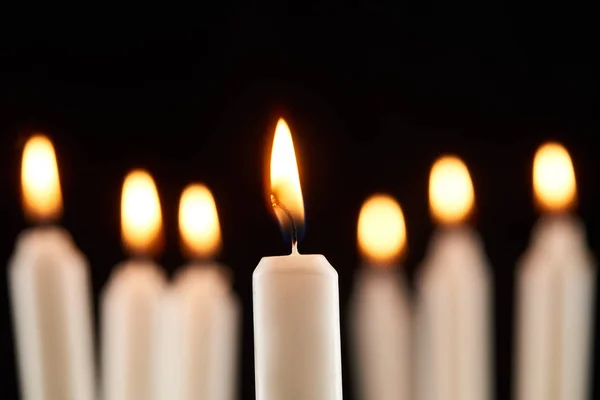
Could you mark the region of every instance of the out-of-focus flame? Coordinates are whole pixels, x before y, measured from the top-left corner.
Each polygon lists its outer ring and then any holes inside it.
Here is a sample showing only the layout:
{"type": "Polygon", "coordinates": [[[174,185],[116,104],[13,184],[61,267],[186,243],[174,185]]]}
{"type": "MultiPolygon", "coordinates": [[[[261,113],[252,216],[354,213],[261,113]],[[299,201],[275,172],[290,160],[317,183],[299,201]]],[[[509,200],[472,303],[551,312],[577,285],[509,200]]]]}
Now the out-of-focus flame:
{"type": "Polygon", "coordinates": [[[125,247],[132,253],[146,255],[156,252],[160,246],[162,237],[162,217],[158,193],[153,179],[148,172],[141,170],[134,170],[127,175],[123,184],[121,206],[121,224],[122,236],[125,247]]]}
{"type": "Polygon", "coordinates": [[[406,230],[404,216],[401,208],[394,198],[388,195],[379,194],[372,196],[366,200],[361,209],[358,222],[357,234],[359,247],[364,256],[378,266],[389,266],[400,256],[404,249],[406,244],[406,230]]]}
{"type": "Polygon", "coordinates": [[[275,132],[271,155],[270,172],[270,176],[271,198],[277,218],[283,230],[287,231],[292,228],[292,222],[298,227],[304,225],[304,207],[297,163],[291,133],[287,124],[284,119],[279,119],[275,132]]]}
{"type": "Polygon", "coordinates": [[[546,143],[539,148],[535,155],[533,169],[533,183],[536,200],[539,206],[546,211],[555,212],[565,211],[571,208],[575,202],[577,195],[576,180],[573,166],[570,155],[564,147],[557,143],[546,143]]]}
{"type": "Polygon", "coordinates": [[[52,221],[58,218],[62,212],[62,198],[57,163],[54,148],[50,140],[44,135],[36,134],[28,140],[24,148],[22,160],[21,176],[22,188],[22,198],[24,211],[28,219],[37,222],[41,222],[52,221]]]}
{"type": "Polygon", "coordinates": [[[221,234],[219,220],[216,205],[211,192],[206,186],[199,184],[192,184],[185,188],[181,196],[179,210],[179,227],[184,251],[194,258],[209,258],[214,257],[221,247],[221,234]]]}
{"type": "Polygon", "coordinates": [[[430,209],[433,216],[436,221],[443,224],[454,224],[462,222],[468,217],[473,208],[474,202],[474,191],[470,175],[466,166],[459,158],[452,156],[444,156],[437,160],[433,165],[430,176],[429,189],[430,209]]]}

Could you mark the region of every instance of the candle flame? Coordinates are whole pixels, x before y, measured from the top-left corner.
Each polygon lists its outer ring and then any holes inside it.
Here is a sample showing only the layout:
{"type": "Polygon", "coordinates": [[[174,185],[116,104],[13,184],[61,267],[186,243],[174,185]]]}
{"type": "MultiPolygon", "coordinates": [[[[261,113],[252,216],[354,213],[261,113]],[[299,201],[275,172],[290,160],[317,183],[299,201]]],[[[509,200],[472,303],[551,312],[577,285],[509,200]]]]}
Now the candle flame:
{"type": "Polygon", "coordinates": [[[49,139],[45,136],[40,134],[36,134],[29,139],[24,148],[22,159],[21,179],[22,185],[22,198],[24,211],[28,219],[37,222],[41,222],[54,220],[59,217],[62,212],[62,197],[56,157],[53,145],[49,139]]]}
{"type": "Polygon", "coordinates": [[[365,257],[380,266],[389,266],[399,257],[406,247],[406,230],[404,216],[401,208],[394,198],[388,195],[378,194],[370,197],[364,202],[359,215],[357,232],[359,248],[365,257]]]}
{"type": "Polygon", "coordinates": [[[454,224],[462,222],[467,218],[473,209],[474,201],[474,190],[469,172],[465,164],[458,158],[454,156],[444,156],[436,161],[433,166],[430,175],[429,189],[430,209],[434,219],[443,224],[454,224]]]}
{"type": "Polygon", "coordinates": [[[576,200],[577,195],[576,180],[573,166],[571,158],[567,150],[561,145],[557,143],[546,143],[540,147],[536,153],[534,160],[533,173],[533,183],[536,200],[539,206],[546,211],[555,212],[565,211],[572,207],[576,200]]]}
{"type": "MultiPolygon", "coordinates": [[[[303,225],[304,221],[304,207],[297,163],[293,142],[290,130],[285,120],[281,118],[278,122],[275,132],[271,155],[270,174],[271,202],[280,225],[284,231],[296,231],[298,227],[303,225]]],[[[295,241],[294,235],[298,232],[292,232],[292,241],[295,241]]]]}
{"type": "Polygon", "coordinates": [[[184,251],[194,258],[209,258],[215,256],[221,246],[221,234],[218,215],[216,205],[212,194],[206,186],[199,184],[192,184],[185,188],[181,196],[179,210],[179,227],[184,251]]]}
{"type": "Polygon", "coordinates": [[[158,193],[153,179],[148,172],[141,170],[134,170],[128,174],[123,183],[121,206],[121,221],[122,237],[126,248],[132,253],[147,255],[158,250],[162,236],[162,218],[158,193]]]}

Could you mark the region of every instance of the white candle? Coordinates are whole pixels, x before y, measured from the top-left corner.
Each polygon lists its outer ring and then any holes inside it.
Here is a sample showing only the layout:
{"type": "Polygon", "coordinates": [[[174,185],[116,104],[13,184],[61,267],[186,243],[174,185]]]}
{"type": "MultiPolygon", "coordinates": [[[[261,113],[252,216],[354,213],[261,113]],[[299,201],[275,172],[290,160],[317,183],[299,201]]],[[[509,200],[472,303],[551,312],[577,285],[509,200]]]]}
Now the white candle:
{"type": "Polygon", "coordinates": [[[406,245],[406,232],[404,218],[401,208],[392,197],[385,195],[374,195],[366,201],[361,210],[358,223],[358,240],[361,251],[366,260],[364,267],[359,270],[356,277],[354,291],[351,301],[351,330],[356,380],[355,380],[360,399],[395,400],[411,399],[411,310],[409,296],[403,279],[398,273],[398,259],[406,245]]]}
{"type": "Polygon", "coordinates": [[[491,397],[490,372],[490,326],[491,319],[489,271],[482,244],[476,232],[464,223],[473,206],[474,198],[472,183],[466,166],[456,157],[445,157],[434,163],[430,178],[430,206],[433,214],[444,226],[435,233],[417,279],[418,298],[417,307],[417,399],[422,400],[485,400],[491,397]]]}
{"type": "Polygon", "coordinates": [[[591,339],[595,282],[595,266],[586,244],[584,225],[576,217],[567,213],[576,200],[576,184],[574,171],[569,154],[561,145],[552,143],[541,147],[536,154],[533,173],[535,194],[539,205],[547,212],[538,222],[532,234],[532,241],[518,267],[517,314],[516,395],[517,400],[583,400],[590,397],[590,374],[592,347],[591,339]]]}
{"type": "Polygon", "coordinates": [[[277,218],[285,231],[290,231],[294,250],[290,256],[264,257],[255,270],[253,276],[256,400],[341,400],[342,393],[338,276],[335,270],[322,255],[299,255],[296,249],[297,230],[304,220],[303,201],[291,134],[285,121],[280,119],[276,128],[271,159],[271,198],[277,218]]]}
{"type": "MultiPolygon", "coordinates": [[[[104,400],[120,400],[149,399],[151,394],[151,368],[152,311],[164,288],[165,280],[163,273],[157,265],[144,258],[134,258],[116,267],[108,281],[101,298],[102,348],[102,360],[103,396],[104,400]]],[[[138,170],[130,173],[124,181],[121,208],[121,219],[123,240],[130,252],[139,256],[147,255],[158,246],[161,236],[161,214],[158,194],[153,180],[147,172],[138,170]]]]}
{"type": "Polygon", "coordinates": [[[195,261],[180,269],[174,282],[163,294],[155,310],[156,330],[153,348],[157,350],[153,361],[154,383],[153,398],[157,400],[183,400],[192,399],[215,400],[233,400],[236,395],[238,340],[240,309],[239,301],[232,291],[228,270],[223,266],[211,261],[221,246],[221,234],[216,206],[212,195],[208,188],[202,185],[191,185],[184,190],[181,198],[179,212],[179,224],[184,251],[195,261]]]}
{"type": "MultiPolygon", "coordinates": [[[[9,264],[9,278],[22,398],[29,400],[92,400],[95,396],[95,382],[89,269],[85,258],[75,245],[69,234],[61,228],[48,226],[33,228],[21,234],[17,241],[15,251],[9,264]]],[[[22,170],[23,200],[26,213],[31,219],[38,222],[54,220],[62,210],[62,200],[55,154],[51,142],[44,136],[36,135],[27,142],[23,153],[22,170]]]]}

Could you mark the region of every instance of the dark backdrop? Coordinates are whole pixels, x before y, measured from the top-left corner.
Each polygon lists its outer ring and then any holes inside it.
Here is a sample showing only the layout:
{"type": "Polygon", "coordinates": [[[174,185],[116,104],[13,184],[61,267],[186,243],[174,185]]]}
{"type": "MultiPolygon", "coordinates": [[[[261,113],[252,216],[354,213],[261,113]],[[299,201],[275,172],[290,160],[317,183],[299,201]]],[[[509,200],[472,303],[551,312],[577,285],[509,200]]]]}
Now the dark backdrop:
{"type": "MultiPolygon", "coordinates": [[[[94,292],[99,293],[114,265],[125,257],[119,239],[119,207],[122,178],[130,168],[145,167],[155,176],[161,197],[168,244],[159,261],[170,274],[185,261],[178,248],[176,217],[179,193],[188,182],[203,181],[213,189],[220,213],[224,243],[221,259],[235,271],[235,288],[244,303],[244,326],[240,384],[243,400],[254,397],[251,298],[251,273],[261,257],[289,252],[266,205],[263,179],[274,122],[279,115],[286,116],[294,134],[307,210],[307,231],[300,251],[324,253],[340,274],[343,325],[354,271],[359,261],[355,244],[355,225],[362,200],[374,191],[387,191],[398,198],[406,214],[409,250],[405,263],[410,276],[423,256],[432,228],[427,205],[428,170],[436,157],[449,151],[460,155],[470,168],[476,191],[477,211],[473,222],[483,236],[495,279],[495,334],[497,397],[506,400],[510,394],[514,264],[526,247],[537,215],[532,205],[531,164],[536,147],[548,138],[564,142],[574,159],[580,195],[577,211],[586,222],[591,249],[600,254],[600,223],[598,179],[600,148],[596,143],[599,75],[591,10],[552,8],[548,5],[514,8],[493,3],[473,9],[456,5],[425,8],[323,5],[306,10],[267,7],[263,12],[228,3],[173,15],[166,10],[132,9],[46,10],[35,17],[30,10],[5,14],[0,28],[0,261],[9,259],[17,233],[26,227],[19,204],[19,163],[23,142],[34,129],[45,130],[56,144],[66,209],[62,222],[91,261],[94,292]]],[[[0,275],[0,359],[2,398],[16,398],[17,386],[5,272],[0,275]]],[[[352,380],[344,357],[345,399],[352,399],[352,380]]]]}

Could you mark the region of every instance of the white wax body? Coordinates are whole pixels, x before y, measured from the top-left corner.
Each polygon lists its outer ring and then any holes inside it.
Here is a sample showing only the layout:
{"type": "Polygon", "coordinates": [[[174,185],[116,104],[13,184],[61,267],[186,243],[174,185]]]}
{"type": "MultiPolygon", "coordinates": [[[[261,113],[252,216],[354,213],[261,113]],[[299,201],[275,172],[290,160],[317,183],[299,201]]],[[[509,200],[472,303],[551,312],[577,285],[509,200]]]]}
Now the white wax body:
{"type": "Polygon", "coordinates": [[[289,256],[266,257],[261,260],[253,274],[254,326],[255,354],[256,400],[342,400],[342,388],[338,274],[322,255],[302,255],[294,254],[289,256]]]}
{"type": "Polygon", "coordinates": [[[405,285],[395,268],[368,266],[361,268],[356,278],[354,292],[351,302],[351,332],[356,378],[356,386],[361,400],[407,400],[411,398],[412,369],[411,364],[411,307],[405,285]]]}
{"type": "Polygon", "coordinates": [[[95,398],[95,380],[92,330],[90,280],[87,262],[66,231],[56,227],[33,228],[24,232],[18,238],[15,251],[9,265],[9,278],[22,398],[26,400],[90,400],[95,398]]]}
{"type": "Polygon", "coordinates": [[[183,268],[174,281],[163,293],[154,311],[155,322],[153,352],[153,379],[154,387],[151,398],[157,400],[233,400],[237,393],[237,382],[240,305],[239,301],[231,289],[231,283],[224,267],[216,264],[192,265],[183,268]]]}
{"type": "Polygon", "coordinates": [[[152,351],[152,312],[165,287],[165,278],[158,266],[149,261],[132,260],[116,266],[102,294],[101,303],[101,335],[103,395],[103,400],[146,400],[151,398],[151,372],[150,355],[152,351]]]}
{"type": "Polygon", "coordinates": [[[516,399],[521,400],[584,400],[589,398],[591,386],[590,375],[591,370],[593,305],[596,273],[592,257],[587,248],[584,227],[575,217],[568,215],[542,217],[533,231],[531,244],[518,266],[517,309],[516,385],[516,399]]]}
{"type": "Polygon", "coordinates": [[[491,397],[491,362],[490,353],[491,331],[490,327],[492,316],[489,272],[482,244],[474,231],[466,226],[438,230],[435,234],[417,280],[418,295],[416,320],[417,362],[417,400],[485,400],[491,397]]]}

